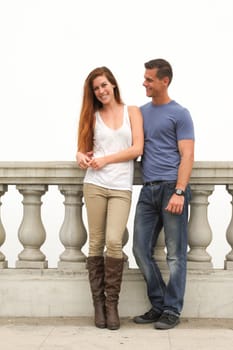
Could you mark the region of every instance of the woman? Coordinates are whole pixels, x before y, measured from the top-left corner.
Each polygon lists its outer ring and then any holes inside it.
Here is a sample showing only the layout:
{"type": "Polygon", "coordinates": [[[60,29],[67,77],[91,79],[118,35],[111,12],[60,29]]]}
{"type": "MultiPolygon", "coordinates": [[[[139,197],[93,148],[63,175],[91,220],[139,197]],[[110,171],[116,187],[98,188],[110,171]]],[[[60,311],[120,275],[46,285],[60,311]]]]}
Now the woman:
{"type": "Polygon", "coordinates": [[[95,325],[100,328],[117,329],[121,326],[117,307],[121,285],[124,262],[122,248],[122,239],[127,224],[131,203],[134,164],[133,160],[142,154],[144,141],[142,117],[139,108],[132,106],[126,106],[122,101],[117,81],[110,70],[105,67],[100,67],[93,70],[86,79],[84,86],[83,98],[80,116],[78,136],[78,149],[76,157],[79,167],[83,169],[87,169],[83,187],[89,231],[89,251],[87,261],[90,285],[95,311],[95,325]],[[106,246],[106,252],[104,260],[104,250],[106,246]]]}

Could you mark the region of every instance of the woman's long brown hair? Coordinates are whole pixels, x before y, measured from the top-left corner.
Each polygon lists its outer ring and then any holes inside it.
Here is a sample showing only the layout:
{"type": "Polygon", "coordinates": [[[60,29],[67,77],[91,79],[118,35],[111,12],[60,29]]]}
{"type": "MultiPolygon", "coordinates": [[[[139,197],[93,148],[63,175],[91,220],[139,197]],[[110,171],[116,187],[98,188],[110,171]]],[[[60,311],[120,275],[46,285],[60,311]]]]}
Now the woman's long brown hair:
{"type": "Polygon", "coordinates": [[[85,152],[92,151],[93,147],[93,138],[94,134],[93,125],[94,116],[95,112],[101,108],[102,104],[96,97],[93,90],[93,80],[99,76],[105,76],[111,84],[115,86],[114,90],[114,94],[115,98],[118,103],[123,103],[120,95],[120,91],[116,80],[113,74],[108,68],[103,66],[104,67],[99,67],[90,72],[85,81],[84,85],[83,94],[83,98],[80,115],[78,133],[78,151],[85,152]]]}

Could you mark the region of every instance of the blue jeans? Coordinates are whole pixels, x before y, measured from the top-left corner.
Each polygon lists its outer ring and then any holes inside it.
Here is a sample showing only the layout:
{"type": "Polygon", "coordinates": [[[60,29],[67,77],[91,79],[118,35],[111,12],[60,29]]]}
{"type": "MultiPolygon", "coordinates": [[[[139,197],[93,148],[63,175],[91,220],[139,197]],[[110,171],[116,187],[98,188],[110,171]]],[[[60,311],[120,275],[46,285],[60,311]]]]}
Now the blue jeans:
{"type": "Polygon", "coordinates": [[[170,198],[174,191],[176,182],[161,182],[160,184],[150,185],[144,185],[141,190],[136,209],[134,227],[133,250],[135,259],[146,281],[148,297],[154,309],[159,312],[166,311],[180,315],[183,305],[186,280],[187,240],[188,209],[188,205],[191,198],[191,191],[189,185],[186,189],[185,194],[185,202],[182,214],[172,214],[164,209],[167,205],[170,198]],[[160,232],[164,227],[165,238],[165,242],[167,253],[167,261],[170,274],[169,279],[167,284],[165,284],[158,266],[153,256],[156,243],[160,232]]]}

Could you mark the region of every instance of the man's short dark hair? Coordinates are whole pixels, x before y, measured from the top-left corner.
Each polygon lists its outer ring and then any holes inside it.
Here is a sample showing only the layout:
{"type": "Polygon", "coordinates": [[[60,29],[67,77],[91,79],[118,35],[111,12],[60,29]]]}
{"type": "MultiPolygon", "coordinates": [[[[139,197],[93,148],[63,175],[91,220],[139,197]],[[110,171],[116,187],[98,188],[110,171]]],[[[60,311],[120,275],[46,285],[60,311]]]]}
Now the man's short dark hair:
{"type": "Polygon", "coordinates": [[[169,85],[171,82],[173,77],[173,73],[172,68],[169,62],[163,59],[154,59],[145,63],[144,65],[146,69],[157,69],[157,73],[156,75],[158,79],[163,79],[161,78],[168,77],[169,79],[169,85]]]}

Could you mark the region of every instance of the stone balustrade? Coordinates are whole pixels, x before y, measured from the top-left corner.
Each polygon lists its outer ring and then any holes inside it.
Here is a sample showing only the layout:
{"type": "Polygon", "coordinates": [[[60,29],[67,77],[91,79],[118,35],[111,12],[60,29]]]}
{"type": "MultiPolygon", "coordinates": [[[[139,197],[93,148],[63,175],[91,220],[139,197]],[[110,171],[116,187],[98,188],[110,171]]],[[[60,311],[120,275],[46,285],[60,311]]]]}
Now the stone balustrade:
{"type": "MultiPolygon", "coordinates": [[[[23,248],[18,254],[18,259],[15,263],[15,268],[8,268],[7,258],[2,251],[7,234],[0,216],[0,278],[6,279],[10,283],[13,279],[17,288],[17,280],[22,278],[27,280],[30,275],[28,285],[31,289],[33,284],[30,278],[42,276],[54,283],[59,278],[70,276],[82,276],[87,284],[85,264],[86,257],[82,249],[87,241],[87,233],[83,218],[83,198],[82,187],[84,171],[78,168],[75,162],[0,162],[0,199],[4,196],[10,186],[14,185],[16,190],[22,195],[22,201],[23,213],[20,225],[18,229],[18,239],[23,248]],[[57,190],[61,193],[64,199],[64,219],[58,233],[59,239],[64,249],[60,256],[55,269],[48,269],[48,258],[43,252],[43,245],[46,240],[47,233],[41,218],[42,196],[48,191],[51,186],[57,186],[57,190]]],[[[213,194],[216,185],[224,185],[228,194],[233,196],[233,162],[195,162],[191,177],[192,199],[190,205],[188,262],[188,273],[191,280],[196,276],[196,287],[200,282],[200,276],[205,276],[210,284],[212,283],[213,273],[217,276],[216,281],[222,282],[222,278],[229,282],[229,277],[232,277],[233,265],[233,214],[226,231],[223,235],[229,246],[229,252],[225,255],[224,268],[220,271],[215,271],[211,256],[207,251],[212,241],[212,229],[208,220],[208,214],[209,196],[213,194]]],[[[134,302],[143,295],[144,305],[146,301],[145,293],[140,273],[137,269],[126,268],[124,278],[130,286],[133,280],[140,284],[139,289],[139,296],[135,296],[133,291],[129,301],[134,302]]],[[[167,275],[166,267],[163,231],[161,233],[155,252],[156,258],[167,275]]],[[[3,309],[2,314],[17,316],[32,314],[38,316],[41,311],[32,312],[32,310],[17,304],[19,312],[9,308],[3,309]]],[[[47,310],[45,305],[42,314],[47,316],[56,315],[73,315],[73,311],[63,311],[59,308],[52,312],[47,310]]],[[[229,310],[222,312],[214,310],[214,314],[221,317],[233,317],[233,306],[231,302],[229,310]]],[[[134,185],[141,185],[140,165],[135,163],[134,185]]],[[[193,312],[191,304],[187,306],[187,315],[202,316],[198,308],[198,301],[193,312]]],[[[10,287],[6,287],[0,287],[0,293],[7,293],[11,295],[10,287]]],[[[123,244],[126,245],[128,241],[128,231],[126,230],[123,244]]],[[[79,303],[79,308],[75,315],[85,313],[79,303]]],[[[126,307],[124,311],[129,314],[133,311],[126,307]]],[[[210,311],[203,313],[204,317],[211,315],[210,311]]],[[[128,303],[126,291],[126,299],[124,303],[128,303]]],[[[227,293],[227,300],[231,297],[227,293]]],[[[50,219],[53,220],[53,212],[50,219]]],[[[78,295],[82,295],[80,289],[78,295]]],[[[46,297],[43,301],[46,305],[46,297]]],[[[15,293],[14,298],[18,300],[15,293]]]]}
{"type": "MultiPolygon", "coordinates": [[[[2,162],[0,166],[0,197],[4,195],[10,185],[15,185],[17,190],[23,197],[23,215],[21,224],[18,230],[18,238],[23,247],[16,262],[16,268],[48,268],[47,257],[41,252],[41,247],[46,239],[46,232],[41,217],[41,198],[51,185],[57,185],[59,191],[64,197],[64,220],[59,233],[59,237],[64,249],[58,262],[58,269],[68,268],[75,271],[84,267],[86,257],[82,251],[87,239],[87,235],[82,216],[83,203],[82,196],[82,186],[84,171],[78,168],[75,162],[2,162]]],[[[233,196],[233,162],[196,162],[194,166],[191,179],[192,199],[190,206],[189,237],[188,268],[193,269],[213,268],[212,258],[206,251],[212,240],[212,231],[208,221],[208,198],[213,192],[216,185],[225,185],[229,194],[233,196]]],[[[161,264],[165,261],[163,231],[154,254],[161,264]]],[[[225,234],[229,247],[233,248],[233,219],[232,219],[225,234]]],[[[225,269],[233,269],[233,251],[232,248],[226,256],[225,269]]],[[[134,184],[141,185],[140,167],[136,162],[134,184]]],[[[4,242],[7,234],[0,219],[0,247],[4,242]]],[[[0,251],[0,268],[7,268],[6,256],[0,251]]],[[[127,244],[127,230],[123,244],[127,244]]]]}

